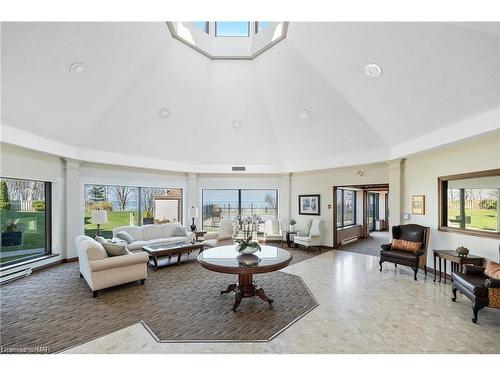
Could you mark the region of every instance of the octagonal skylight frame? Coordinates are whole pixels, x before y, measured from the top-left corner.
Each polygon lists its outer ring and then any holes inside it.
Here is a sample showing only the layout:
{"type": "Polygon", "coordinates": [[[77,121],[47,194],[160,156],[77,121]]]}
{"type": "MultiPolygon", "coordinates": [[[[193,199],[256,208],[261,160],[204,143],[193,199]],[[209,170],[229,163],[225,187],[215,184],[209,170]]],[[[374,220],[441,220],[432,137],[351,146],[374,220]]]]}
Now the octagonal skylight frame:
{"type": "Polygon", "coordinates": [[[228,36],[220,37],[215,36],[215,22],[209,22],[208,33],[198,28],[191,22],[172,22],[170,21],[166,23],[173,37],[209,58],[216,60],[252,60],[278,43],[286,38],[288,27],[288,22],[269,22],[268,26],[256,32],[256,22],[249,22],[250,31],[248,37],[237,36],[233,37],[228,36]]]}

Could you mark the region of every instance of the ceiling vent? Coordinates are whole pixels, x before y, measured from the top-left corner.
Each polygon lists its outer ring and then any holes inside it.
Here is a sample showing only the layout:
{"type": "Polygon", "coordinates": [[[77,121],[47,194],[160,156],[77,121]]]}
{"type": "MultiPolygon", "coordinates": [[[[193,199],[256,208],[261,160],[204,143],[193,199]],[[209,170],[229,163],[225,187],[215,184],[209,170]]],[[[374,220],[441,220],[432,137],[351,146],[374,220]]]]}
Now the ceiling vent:
{"type": "Polygon", "coordinates": [[[232,169],[232,171],[246,171],[246,167],[242,166],[233,166],[232,169]]]}

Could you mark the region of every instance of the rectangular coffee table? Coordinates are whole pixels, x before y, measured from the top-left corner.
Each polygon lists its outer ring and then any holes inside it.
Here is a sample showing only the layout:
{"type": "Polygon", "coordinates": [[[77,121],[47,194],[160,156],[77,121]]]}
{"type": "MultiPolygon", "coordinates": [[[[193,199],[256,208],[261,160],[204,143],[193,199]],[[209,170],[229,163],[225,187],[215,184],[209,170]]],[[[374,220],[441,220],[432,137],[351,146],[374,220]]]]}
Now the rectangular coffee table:
{"type": "MultiPolygon", "coordinates": [[[[181,259],[182,254],[188,254],[195,250],[199,250],[200,254],[203,250],[203,244],[199,243],[192,244],[188,242],[187,243],[181,242],[175,243],[168,243],[149,245],[142,248],[143,251],[147,252],[152,260],[152,264],[155,271],[158,269],[159,265],[158,258],[163,257],[168,257],[169,261],[173,256],[177,256],[177,264],[180,265],[181,259]]],[[[168,264],[171,262],[166,262],[168,264]]],[[[148,262],[151,263],[151,260],[148,262]]]]}

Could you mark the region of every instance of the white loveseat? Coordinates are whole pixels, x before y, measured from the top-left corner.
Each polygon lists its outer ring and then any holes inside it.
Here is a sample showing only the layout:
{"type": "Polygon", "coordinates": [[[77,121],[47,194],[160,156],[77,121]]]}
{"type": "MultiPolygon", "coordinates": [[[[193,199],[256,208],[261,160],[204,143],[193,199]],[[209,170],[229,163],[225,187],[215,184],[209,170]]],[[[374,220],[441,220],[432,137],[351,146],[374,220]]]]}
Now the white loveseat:
{"type": "Polygon", "coordinates": [[[102,244],[87,236],[81,235],[75,238],[79,261],[80,276],[84,278],[93,292],[93,297],[97,297],[97,291],[106,288],[138,280],[143,284],[147,276],[147,268],[148,256],[146,252],[141,252],[111,257],[108,256],[102,244]]]}
{"type": "Polygon", "coordinates": [[[122,241],[122,239],[117,238],[117,234],[121,231],[126,232],[132,236],[134,241],[127,245],[128,250],[133,252],[141,250],[143,246],[154,244],[173,242],[188,241],[195,235],[193,233],[188,231],[186,236],[173,236],[174,228],[183,226],[179,223],[167,223],[165,224],[152,224],[140,226],[126,226],[118,227],[113,229],[113,241],[122,241]]]}

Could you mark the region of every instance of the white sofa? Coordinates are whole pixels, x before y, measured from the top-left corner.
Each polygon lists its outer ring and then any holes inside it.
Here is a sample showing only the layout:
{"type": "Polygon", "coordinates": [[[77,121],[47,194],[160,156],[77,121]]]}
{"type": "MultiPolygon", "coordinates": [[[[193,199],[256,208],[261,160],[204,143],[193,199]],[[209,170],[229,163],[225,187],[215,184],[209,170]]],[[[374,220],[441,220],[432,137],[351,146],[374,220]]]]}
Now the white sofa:
{"type": "Polygon", "coordinates": [[[149,258],[146,252],[141,252],[118,256],[110,257],[109,258],[102,244],[87,236],[81,235],[75,238],[75,241],[78,253],[80,273],[80,277],[84,278],[91,289],[93,293],[93,297],[97,297],[97,291],[110,287],[138,280],[143,284],[147,276],[147,263],[149,258]]]}
{"type": "Polygon", "coordinates": [[[323,220],[315,218],[308,223],[307,231],[304,233],[298,233],[294,238],[294,245],[301,245],[305,247],[308,252],[311,247],[317,247],[321,252],[322,246],[323,222],[323,220]]]}
{"type": "Polygon", "coordinates": [[[117,234],[121,231],[125,231],[133,237],[134,241],[127,245],[128,250],[132,252],[141,250],[143,246],[154,244],[173,242],[187,241],[191,240],[194,235],[192,232],[187,231],[187,235],[179,237],[172,235],[175,228],[183,226],[179,223],[167,223],[165,224],[152,224],[140,226],[126,226],[118,227],[113,229],[113,241],[122,241],[122,239],[117,238],[117,234]]]}

